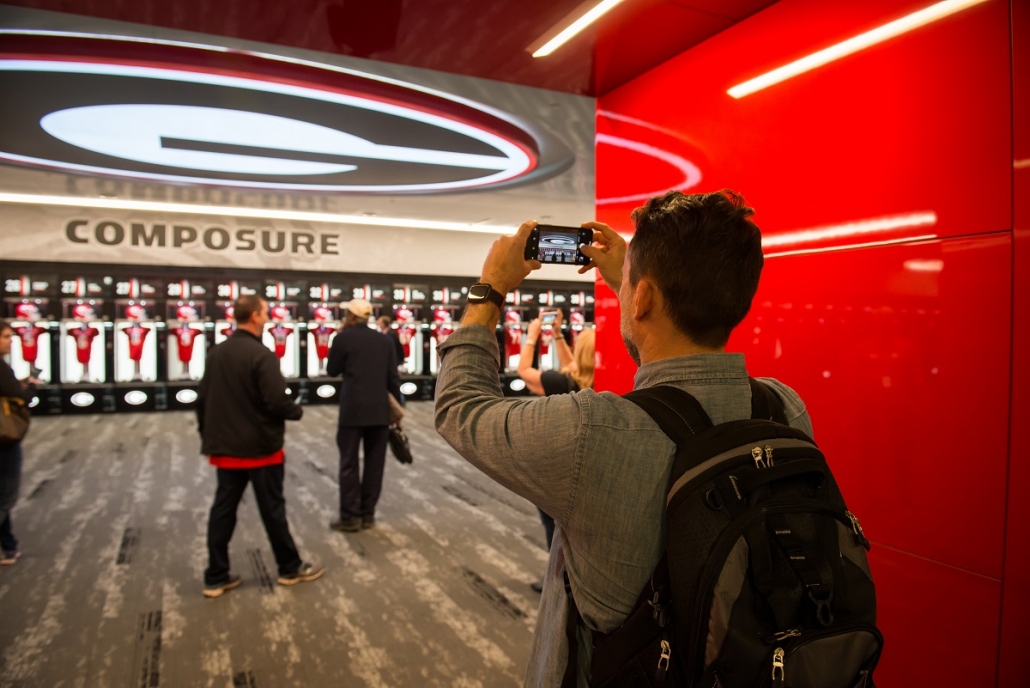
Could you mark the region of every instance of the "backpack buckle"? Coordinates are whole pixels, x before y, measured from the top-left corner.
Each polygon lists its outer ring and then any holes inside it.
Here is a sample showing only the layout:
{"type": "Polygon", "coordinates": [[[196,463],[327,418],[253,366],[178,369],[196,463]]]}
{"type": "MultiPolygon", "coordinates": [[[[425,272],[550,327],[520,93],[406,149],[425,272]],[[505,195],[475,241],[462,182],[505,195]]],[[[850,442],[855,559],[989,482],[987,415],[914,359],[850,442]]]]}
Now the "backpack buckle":
{"type": "Polygon", "coordinates": [[[808,594],[809,599],[816,605],[816,618],[823,627],[829,627],[833,622],[834,617],[830,607],[834,597],[832,589],[824,600],[816,598],[813,590],[809,589],[808,594]]]}
{"type": "Polygon", "coordinates": [[[668,626],[668,606],[660,601],[660,592],[656,591],[653,596],[652,600],[648,601],[648,605],[652,607],[653,611],[652,615],[654,620],[660,628],[664,628],[668,626]]]}

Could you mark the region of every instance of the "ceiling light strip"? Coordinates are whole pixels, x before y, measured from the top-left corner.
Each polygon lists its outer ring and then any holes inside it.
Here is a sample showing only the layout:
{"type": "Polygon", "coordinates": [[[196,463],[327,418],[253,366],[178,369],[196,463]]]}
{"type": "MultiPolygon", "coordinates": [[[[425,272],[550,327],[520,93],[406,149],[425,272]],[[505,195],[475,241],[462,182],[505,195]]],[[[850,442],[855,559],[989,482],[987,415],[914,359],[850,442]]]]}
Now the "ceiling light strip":
{"type": "MultiPolygon", "coordinates": [[[[528,50],[531,50],[534,58],[547,56],[563,45],[621,2],[623,0],[604,0],[580,16],[555,36],[538,48],[536,46],[540,39],[529,46],[528,50]]],[[[570,17],[578,13],[582,7],[581,6],[565,17],[557,26],[562,24],[570,17]]]]}
{"type": "Polygon", "coordinates": [[[987,0],[945,0],[867,32],[802,58],[731,88],[726,92],[734,98],[741,98],[854,53],[970,7],[984,2],[987,0]]]}
{"type": "Polygon", "coordinates": [[[491,234],[514,234],[518,228],[514,226],[485,225],[420,219],[326,213],[225,206],[214,206],[109,198],[85,198],[0,192],[0,202],[9,203],[120,210],[174,213],[214,216],[263,219],[277,219],[321,223],[423,229],[491,234]]]}

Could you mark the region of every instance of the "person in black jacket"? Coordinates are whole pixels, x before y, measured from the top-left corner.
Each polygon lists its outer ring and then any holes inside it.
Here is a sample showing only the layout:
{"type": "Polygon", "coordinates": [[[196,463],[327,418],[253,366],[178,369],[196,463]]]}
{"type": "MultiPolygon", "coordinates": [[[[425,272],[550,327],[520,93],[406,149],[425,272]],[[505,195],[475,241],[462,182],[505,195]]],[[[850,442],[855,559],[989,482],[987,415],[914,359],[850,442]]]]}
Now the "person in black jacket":
{"type": "MultiPolygon", "coordinates": [[[[12,444],[0,447],[0,551],[0,565],[13,565],[20,556],[19,545],[12,531],[10,512],[17,500],[20,486],[22,463],[22,451],[20,441],[12,444]]],[[[7,362],[0,357],[0,397],[17,398],[29,404],[34,394],[34,387],[38,380],[31,378],[24,382],[17,379],[15,373],[7,362]]],[[[0,320],[0,356],[8,356],[11,351],[13,330],[9,323],[0,320]]]]}
{"type": "Polygon", "coordinates": [[[302,561],[289,531],[283,489],[285,420],[300,420],[303,410],[290,397],[276,357],[261,341],[263,327],[268,321],[268,303],[256,295],[245,295],[234,304],[237,329],[228,339],[212,349],[207,358],[205,373],[200,383],[197,416],[203,452],[217,469],[217,489],[208,524],[209,565],[204,574],[204,596],[217,597],[240,584],[240,576],[230,573],[228,547],[236,522],[236,510],[249,481],[252,485],[259,511],[277,562],[280,585],[289,585],[318,579],[324,572],[323,566],[302,561]]]}
{"type": "Polygon", "coordinates": [[[341,331],[334,339],[328,358],[327,371],[330,376],[342,375],[337,441],[340,453],[339,485],[340,489],[340,518],[329,523],[332,529],[345,532],[353,532],[374,526],[375,507],[381,492],[390,418],[389,393],[402,402],[395,349],[388,336],[367,326],[373,309],[368,301],[355,298],[346,305],[346,317],[341,331]],[[364,441],[364,471],[359,480],[358,448],[364,441]]]}
{"type": "Polygon", "coordinates": [[[392,319],[388,316],[384,315],[379,317],[376,321],[380,331],[389,337],[393,343],[399,367],[403,365],[405,359],[404,352],[404,348],[400,341],[397,331],[391,327],[392,319]]]}

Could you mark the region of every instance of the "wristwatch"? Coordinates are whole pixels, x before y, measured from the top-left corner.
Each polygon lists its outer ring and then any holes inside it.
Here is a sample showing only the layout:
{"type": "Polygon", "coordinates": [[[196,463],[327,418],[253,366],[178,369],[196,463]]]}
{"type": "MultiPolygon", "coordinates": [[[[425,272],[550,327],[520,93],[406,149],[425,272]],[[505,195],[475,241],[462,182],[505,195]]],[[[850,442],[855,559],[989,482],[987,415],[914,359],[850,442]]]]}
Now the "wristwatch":
{"type": "Polygon", "coordinates": [[[491,302],[497,306],[499,310],[503,310],[504,300],[504,295],[493,289],[491,285],[484,283],[476,283],[470,287],[467,296],[467,302],[470,304],[479,304],[491,302]]]}

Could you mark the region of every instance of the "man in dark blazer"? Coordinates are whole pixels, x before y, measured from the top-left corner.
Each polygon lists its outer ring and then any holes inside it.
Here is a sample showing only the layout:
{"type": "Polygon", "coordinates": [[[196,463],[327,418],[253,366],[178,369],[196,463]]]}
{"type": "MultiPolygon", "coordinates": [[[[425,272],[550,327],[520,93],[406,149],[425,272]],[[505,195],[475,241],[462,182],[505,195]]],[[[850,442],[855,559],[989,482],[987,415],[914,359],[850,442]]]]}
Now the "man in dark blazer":
{"type": "Polygon", "coordinates": [[[217,469],[217,489],[208,524],[209,565],[204,574],[204,597],[217,597],[240,584],[240,576],[230,573],[228,546],[236,524],[237,507],[248,484],[252,485],[259,512],[275,556],[281,585],[292,585],[317,579],[325,572],[322,565],[302,561],[288,527],[284,494],[284,437],[286,420],[300,420],[303,410],[290,397],[276,357],[261,341],[263,327],[268,321],[268,303],[256,295],[244,295],[233,306],[238,329],[227,339],[213,348],[207,356],[205,373],[198,388],[197,419],[202,442],[201,451],[217,469]]]}
{"type": "Polygon", "coordinates": [[[329,524],[332,529],[345,532],[354,532],[374,526],[375,507],[381,492],[390,418],[389,393],[401,402],[400,382],[397,370],[398,364],[393,344],[387,336],[368,326],[372,311],[371,303],[355,298],[344,306],[345,318],[341,332],[334,338],[328,358],[327,371],[330,376],[343,376],[340,394],[340,407],[337,441],[340,452],[339,484],[340,490],[340,517],[329,524]],[[358,444],[364,442],[364,471],[359,479],[358,444]]]}

